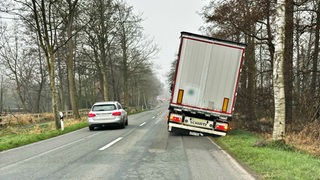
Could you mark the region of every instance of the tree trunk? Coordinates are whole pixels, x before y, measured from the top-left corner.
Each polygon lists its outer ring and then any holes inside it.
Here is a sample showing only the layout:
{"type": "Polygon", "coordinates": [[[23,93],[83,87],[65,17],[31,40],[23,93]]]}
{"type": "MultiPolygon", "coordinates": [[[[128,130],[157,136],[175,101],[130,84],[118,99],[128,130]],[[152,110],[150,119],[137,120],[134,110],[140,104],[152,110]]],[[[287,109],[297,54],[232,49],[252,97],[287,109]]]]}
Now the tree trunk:
{"type": "Polygon", "coordinates": [[[50,88],[52,95],[52,110],[54,115],[54,119],[56,127],[56,129],[60,129],[61,127],[59,115],[58,110],[58,95],[56,87],[55,78],[55,59],[53,51],[50,47],[48,50],[49,55],[48,60],[48,66],[50,82],[50,88]]]}
{"type": "Polygon", "coordinates": [[[317,76],[318,59],[319,49],[319,39],[320,21],[320,2],[318,2],[317,10],[316,15],[317,13],[316,22],[315,36],[314,51],[312,61],[312,73],[311,88],[311,92],[313,92],[315,96],[316,95],[315,92],[316,92],[317,76]]]}
{"type": "Polygon", "coordinates": [[[57,70],[58,70],[59,86],[59,94],[58,92],[60,99],[60,107],[58,107],[58,109],[63,110],[65,110],[66,104],[65,100],[65,96],[64,79],[64,74],[62,69],[61,60],[63,58],[61,54],[62,53],[57,53],[57,56],[56,56],[58,60],[57,65],[58,65],[57,70]]]}
{"type": "Polygon", "coordinates": [[[108,73],[106,68],[103,68],[103,95],[104,101],[108,101],[109,99],[108,84],[108,73]]]}
{"type": "Polygon", "coordinates": [[[285,35],[285,0],[277,0],[276,10],[275,27],[274,25],[275,31],[275,38],[274,40],[275,50],[273,68],[273,78],[274,98],[275,112],[274,117],[273,140],[278,141],[283,141],[285,136],[285,112],[286,108],[285,100],[284,77],[283,71],[284,57],[284,49],[285,41],[284,43],[285,35]]]}
{"type": "Polygon", "coordinates": [[[255,98],[255,94],[256,80],[255,81],[256,70],[255,63],[256,65],[255,58],[255,47],[254,38],[252,37],[248,37],[248,45],[246,49],[247,64],[248,70],[247,74],[248,76],[248,86],[247,91],[248,97],[247,111],[249,120],[254,121],[252,120],[256,120],[255,110],[255,106],[254,102],[255,98]]]}
{"type": "Polygon", "coordinates": [[[39,113],[40,111],[40,103],[42,94],[43,86],[44,88],[46,78],[45,78],[43,66],[43,62],[41,54],[41,50],[40,46],[41,45],[37,44],[39,46],[38,48],[39,54],[38,59],[39,57],[40,76],[39,89],[37,90],[36,107],[36,112],[39,113]]]}
{"type": "MultiPolygon", "coordinates": [[[[295,87],[298,89],[296,89],[298,96],[298,102],[300,102],[300,98],[302,93],[301,92],[301,77],[300,73],[301,75],[300,69],[301,69],[300,65],[301,67],[301,63],[300,46],[300,31],[296,31],[295,40],[296,48],[296,52],[297,62],[296,69],[295,74],[296,72],[297,79],[295,87]]],[[[296,22],[296,26],[298,26],[299,28],[300,24],[298,20],[296,22]]]]}
{"type": "Polygon", "coordinates": [[[128,107],[129,106],[128,101],[129,101],[128,90],[128,57],[127,53],[128,49],[127,40],[126,32],[124,22],[122,25],[121,23],[122,32],[121,39],[122,37],[121,44],[122,42],[121,48],[122,46],[122,56],[123,60],[122,60],[123,78],[123,86],[124,100],[123,104],[128,107]]]}
{"type": "Polygon", "coordinates": [[[17,86],[16,88],[18,95],[19,99],[20,99],[23,110],[24,111],[28,111],[26,104],[26,99],[24,94],[24,89],[22,87],[22,81],[19,77],[19,70],[17,69],[18,61],[18,47],[19,49],[18,38],[16,34],[15,36],[15,53],[13,54],[14,58],[14,64],[12,72],[14,73],[16,85],[17,86]]]}
{"type": "Polygon", "coordinates": [[[129,106],[128,100],[129,102],[128,89],[128,71],[127,56],[126,48],[122,50],[124,51],[123,54],[123,76],[124,80],[123,78],[124,98],[124,102],[123,102],[125,106],[129,106]]]}
{"type": "Polygon", "coordinates": [[[0,97],[0,112],[3,112],[3,96],[4,92],[3,83],[3,74],[1,77],[1,84],[0,89],[1,87],[0,92],[1,90],[0,97]]]}
{"type": "Polygon", "coordinates": [[[104,46],[105,44],[103,39],[100,39],[100,49],[101,53],[100,57],[100,61],[102,65],[102,71],[101,69],[103,81],[102,87],[103,85],[103,97],[104,101],[108,101],[109,99],[109,87],[108,76],[109,76],[106,56],[106,51],[104,46]]]}
{"type": "Polygon", "coordinates": [[[292,103],[293,99],[292,95],[293,85],[293,32],[293,15],[294,7],[293,0],[286,0],[285,22],[285,38],[284,59],[284,74],[285,90],[286,110],[286,122],[291,122],[292,120],[292,103]]]}
{"type": "MultiPolygon", "coordinates": [[[[32,0],[32,7],[30,6],[31,10],[32,9],[36,32],[38,36],[40,46],[44,53],[46,58],[48,71],[50,82],[50,88],[52,95],[52,110],[54,115],[54,119],[56,127],[56,129],[60,129],[61,127],[59,115],[58,110],[58,97],[56,85],[55,68],[55,61],[54,46],[56,42],[55,36],[56,34],[55,30],[59,28],[53,26],[55,23],[52,22],[53,18],[53,11],[47,11],[47,8],[51,10],[53,5],[51,1],[48,2],[44,0],[38,1],[32,0]]],[[[59,24],[61,23],[56,23],[59,24]]]]}
{"type": "MultiPolygon", "coordinates": [[[[76,119],[80,119],[79,111],[78,110],[78,106],[76,98],[75,78],[74,75],[74,57],[73,53],[74,49],[74,42],[72,38],[73,25],[74,13],[74,7],[73,9],[74,4],[69,4],[69,19],[67,27],[67,35],[68,39],[67,46],[68,52],[66,61],[68,78],[69,87],[69,91],[70,101],[73,113],[73,117],[76,119]]],[[[75,4],[77,2],[76,0],[75,4]]]]}

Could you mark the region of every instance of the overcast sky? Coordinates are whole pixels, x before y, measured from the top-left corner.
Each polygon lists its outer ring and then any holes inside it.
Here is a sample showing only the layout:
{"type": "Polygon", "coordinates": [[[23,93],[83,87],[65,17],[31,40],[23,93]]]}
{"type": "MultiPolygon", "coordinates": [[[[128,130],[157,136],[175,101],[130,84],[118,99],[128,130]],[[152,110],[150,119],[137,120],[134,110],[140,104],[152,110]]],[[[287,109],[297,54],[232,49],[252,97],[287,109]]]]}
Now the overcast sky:
{"type": "Polygon", "coordinates": [[[160,50],[157,56],[153,61],[155,65],[157,73],[163,83],[166,79],[166,75],[169,71],[171,62],[174,60],[178,52],[180,32],[185,31],[195,33],[200,33],[199,29],[204,23],[199,13],[204,5],[208,4],[208,0],[126,0],[128,4],[134,7],[135,14],[141,14],[144,20],[142,24],[144,28],[144,32],[149,38],[153,38],[155,43],[159,46],[160,50]]]}

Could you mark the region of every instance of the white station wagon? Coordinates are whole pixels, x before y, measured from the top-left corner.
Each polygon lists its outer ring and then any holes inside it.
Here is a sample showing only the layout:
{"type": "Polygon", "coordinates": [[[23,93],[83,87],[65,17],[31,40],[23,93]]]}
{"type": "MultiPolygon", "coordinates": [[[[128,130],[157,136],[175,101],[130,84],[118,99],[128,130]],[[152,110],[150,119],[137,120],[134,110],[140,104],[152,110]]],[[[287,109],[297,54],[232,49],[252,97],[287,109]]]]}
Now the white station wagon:
{"type": "Polygon", "coordinates": [[[126,111],[125,111],[120,103],[116,101],[109,101],[107,102],[98,102],[94,104],[93,105],[90,112],[88,114],[88,120],[89,130],[94,130],[95,127],[103,127],[111,124],[115,124],[120,126],[121,128],[125,128],[126,125],[128,125],[128,116],[126,111]]]}

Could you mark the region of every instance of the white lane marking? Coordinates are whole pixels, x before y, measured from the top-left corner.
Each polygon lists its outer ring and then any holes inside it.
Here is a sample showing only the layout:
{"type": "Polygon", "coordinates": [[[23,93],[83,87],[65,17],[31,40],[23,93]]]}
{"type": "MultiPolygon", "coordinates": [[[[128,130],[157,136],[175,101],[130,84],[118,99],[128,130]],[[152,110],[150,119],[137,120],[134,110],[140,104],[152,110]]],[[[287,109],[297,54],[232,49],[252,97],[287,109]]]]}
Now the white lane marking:
{"type": "Polygon", "coordinates": [[[140,126],[140,127],[146,124],[146,122],[144,122],[138,126],[140,126]]]}
{"type": "Polygon", "coordinates": [[[102,151],[110,147],[114,144],[121,140],[122,139],[124,138],[122,137],[120,137],[118,138],[106,145],[99,149],[101,151],[102,151]]]}
{"type": "Polygon", "coordinates": [[[154,123],[157,124],[163,120],[162,118],[158,118],[158,120],[154,123]]]}

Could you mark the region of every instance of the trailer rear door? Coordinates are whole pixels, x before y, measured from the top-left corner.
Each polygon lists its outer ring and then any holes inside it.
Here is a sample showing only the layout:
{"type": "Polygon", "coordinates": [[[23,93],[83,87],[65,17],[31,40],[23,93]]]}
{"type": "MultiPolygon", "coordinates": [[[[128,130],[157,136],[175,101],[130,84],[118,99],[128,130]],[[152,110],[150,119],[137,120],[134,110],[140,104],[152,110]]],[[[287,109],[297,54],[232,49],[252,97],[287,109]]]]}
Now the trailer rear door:
{"type": "Polygon", "coordinates": [[[192,108],[212,111],[222,113],[228,115],[232,115],[234,104],[241,66],[244,55],[244,51],[245,45],[241,44],[226,42],[209,38],[204,38],[201,36],[196,36],[182,33],[175,82],[171,103],[192,108]]]}

